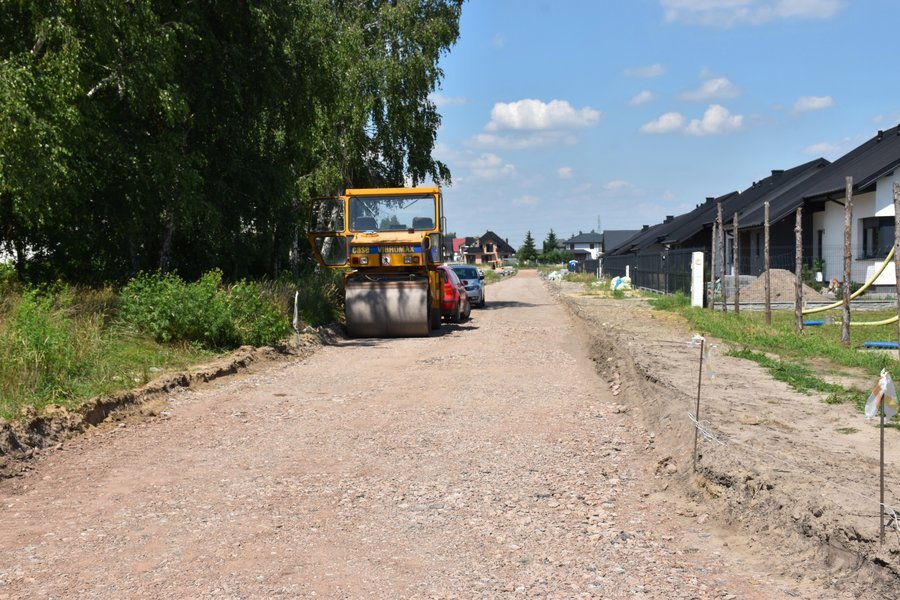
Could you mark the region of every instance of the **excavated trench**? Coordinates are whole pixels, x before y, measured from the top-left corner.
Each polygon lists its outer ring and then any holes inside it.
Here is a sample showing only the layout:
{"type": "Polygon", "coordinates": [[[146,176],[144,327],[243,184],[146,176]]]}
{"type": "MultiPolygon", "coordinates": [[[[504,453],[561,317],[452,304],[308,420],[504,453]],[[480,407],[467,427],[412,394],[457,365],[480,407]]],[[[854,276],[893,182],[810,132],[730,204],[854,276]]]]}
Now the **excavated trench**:
{"type": "MultiPolygon", "coordinates": [[[[773,569],[794,579],[829,583],[839,591],[857,590],[865,597],[895,598],[900,585],[900,530],[890,531],[883,547],[871,527],[876,518],[867,513],[864,522],[848,511],[846,497],[834,502],[827,490],[817,486],[792,469],[767,463],[744,445],[727,443],[728,435],[718,428],[724,412],[718,409],[707,423],[702,412],[700,420],[707,438],[700,434],[697,470],[693,469],[694,423],[690,416],[694,412],[699,351],[686,348],[690,333],[681,325],[672,325],[656,318],[643,338],[639,332],[647,327],[621,327],[631,319],[651,319],[649,310],[640,298],[620,302],[616,309],[602,308],[603,300],[582,296],[573,285],[566,294],[565,285],[556,294],[572,316],[585,323],[590,332],[592,357],[598,371],[626,408],[638,411],[654,442],[646,467],[660,477],[659,493],[673,492],[700,514],[706,514],[738,543],[744,543],[749,552],[758,554],[773,569]],[[629,308],[627,302],[643,306],[636,312],[629,308]],[[673,356],[686,354],[690,356],[673,361],[673,356]]],[[[746,390],[752,395],[755,381],[750,381],[746,390]]],[[[778,442],[791,448],[790,439],[778,442]]]]}

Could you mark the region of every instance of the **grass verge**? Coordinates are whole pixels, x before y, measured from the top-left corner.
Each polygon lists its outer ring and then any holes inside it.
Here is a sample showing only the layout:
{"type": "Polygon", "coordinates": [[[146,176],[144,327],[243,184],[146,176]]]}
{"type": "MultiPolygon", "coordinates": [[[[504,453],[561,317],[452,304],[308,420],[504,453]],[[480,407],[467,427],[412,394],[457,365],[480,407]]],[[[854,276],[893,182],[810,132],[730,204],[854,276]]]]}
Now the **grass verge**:
{"type": "MultiPolygon", "coordinates": [[[[895,311],[868,311],[851,315],[850,344],[848,348],[841,344],[840,325],[806,326],[801,333],[796,331],[795,314],[791,311],[776,311],[772,313],[772,323],[767,325],[764,312],[724,312],[690,307],[686,295],[677,295],[655,297],[649,301],[654,308],[678,313],[684,317],[693,329],[722,340],[734,346],[728,354],[756,362],[767,369],[774,378],[785,382],[800,393],[813,391],[826,394],[826,403],[851,403],[861,412],[869,393],[868,389],[849,388],[827,381],[820,375],[823,371],[834,372],[844,368],[852,368],[871,378],[873,386],[883,368],[900,377],[900,366],[895,353],[865,351],[863,347],[865,340],[897,340],[897,324],[878,326],[853,325],[853,319],[863,322],[873,322],[892,316],[895,311]]],[[[819,314],[814,319],[829,321],[819,314]]],[[[898,422],[896,417],[891,426],[897,426],[898,422]]]]}

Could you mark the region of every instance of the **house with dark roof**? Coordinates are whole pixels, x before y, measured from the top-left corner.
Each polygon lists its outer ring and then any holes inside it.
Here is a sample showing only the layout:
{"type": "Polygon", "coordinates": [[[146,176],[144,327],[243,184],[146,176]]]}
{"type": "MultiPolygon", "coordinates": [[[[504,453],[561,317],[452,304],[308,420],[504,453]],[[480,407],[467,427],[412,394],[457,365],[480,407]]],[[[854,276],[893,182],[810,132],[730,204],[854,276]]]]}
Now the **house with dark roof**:
{"type": "Polygon", "coordinates": [[[488,230],[482,236],[471,238],[465,238],[465,242],[460,248],[465,263],[472,264],[489,265],[495,267],[500,266],[503,260],[515,257],[515,249],[509,245],[508,240],[501,238],[492,231],[488,230]]]}
{"type": "Polygon", "coordinates": [[[586,233],[579,231],[579,233],[562,242],[561,247],[572,254],[575,260],[582,261],[586,259],[596,259],[601,255],[602,251],[604,234],[593,231],[586,233]]]}
{"type": "MultiPolygon", "coordinates": [[[[614,269],[623,270],[625,265],[637,265],[636,257],[658,255],[663,258],[671,250],[711,252],[713,232],[720,204],[725,230],[726,272],[731,272],[735,214],[738,220],[740,274],[759,275],[764,267],[764,223],[766,202],[769,206],[770,267],[794,270],[796,210],[800,207],[804,264],[822,272],[822,280],[843,277],[843,245],[845,204],[847,177],[852,178],[852,281],[869,280],[894,245],[893,185],[900,182],[900,125],[887,130],[881,130],[872,138],[833,162],[819,158],[786,170],[773,170],[769,176],[753,183],[745,190],[707,199],[693,210],[680,216],[669,216],[661,223],[647,227],[614,245],[606,243],[604,251],[614,269]]],[[[887,268],[875,282],[875,286],[893,286],[895,271],[887,268]]]]}
{"type": "MultiPolygon", "coordinates": [[[[845,205],[847,178],[852,177],[851,265],[851,280],[862,282],[880,265],[894,245],[894,221],[893,184],[900,181],[900,173],[895,172],[900,163],[900,125],[888,130],[880,130],[869,140],[833,162],[823,167],[799,185],[771,200],[769,219],[779,231],[793,228],[796,209],[802,207],[803,251],[809,262],[816,261],[825,279],[843,278],[843,248],[845,205]]],[[[740,217],[740,230],[760,229],[763,217],[761,208],[740,217]]],[[[894,285],[894,269],[886,269],[875,285],[894,285]]],[[[794,241],[790,236],[780,236],[790,238],[789,246],[793,249],[794,241]]]]}

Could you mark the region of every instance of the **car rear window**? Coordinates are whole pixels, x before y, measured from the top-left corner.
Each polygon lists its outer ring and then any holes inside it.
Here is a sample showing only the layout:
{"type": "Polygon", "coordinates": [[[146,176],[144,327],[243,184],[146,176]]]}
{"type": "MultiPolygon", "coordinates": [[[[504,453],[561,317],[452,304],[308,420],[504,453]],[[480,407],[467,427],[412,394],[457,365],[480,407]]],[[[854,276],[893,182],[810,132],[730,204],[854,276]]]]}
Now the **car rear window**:
{"type": "Polygon", "coordinates": [[[478,274],[476,269],[471,267],[454,267],[453,269],[461,278],[470,279],[478,279],[478,274]]]}

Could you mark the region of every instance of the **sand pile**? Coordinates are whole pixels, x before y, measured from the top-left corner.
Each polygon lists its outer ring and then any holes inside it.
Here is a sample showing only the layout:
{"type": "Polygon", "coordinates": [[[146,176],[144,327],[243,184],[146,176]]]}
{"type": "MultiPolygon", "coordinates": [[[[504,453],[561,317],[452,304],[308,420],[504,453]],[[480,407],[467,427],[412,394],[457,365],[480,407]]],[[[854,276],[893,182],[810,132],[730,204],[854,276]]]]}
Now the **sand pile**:
{"type": "MultiPolygon", "coordinates": [[[[775,302],[793,302],[795,298],[795,274],[785,269],[770,269],[770,282],[771,288],[770,301],[775,302]]],[[[740,289],[740,302],[761,303],[765,302],[765,272],[754,281],[740,289]]],[[[803,300],[825,300],[830,299],[805,283],[802,286],[803,300]]]]}

